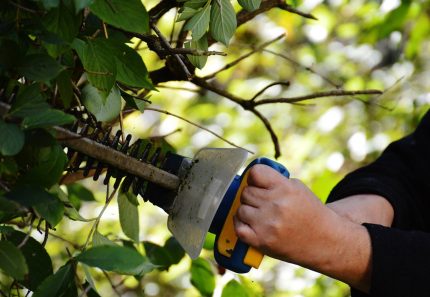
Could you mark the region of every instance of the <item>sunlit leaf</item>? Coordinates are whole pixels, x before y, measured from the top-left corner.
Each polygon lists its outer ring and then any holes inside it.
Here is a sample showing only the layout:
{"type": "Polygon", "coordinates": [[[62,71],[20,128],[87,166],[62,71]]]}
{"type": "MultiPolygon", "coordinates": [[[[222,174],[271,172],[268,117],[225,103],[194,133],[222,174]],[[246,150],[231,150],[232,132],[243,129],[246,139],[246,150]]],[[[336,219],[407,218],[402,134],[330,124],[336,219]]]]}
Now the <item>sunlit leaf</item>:
{"type": "Polygon", "coordinates": [[[94,114],[98,121],[109,121],[115,119],[119,115],[121,108],[121,98],[119,90],[116,86],[113,87],[106,98],[104,100],[104,94],[101,94],[99,90],[91,85],[92,84],[87,84],[82,90],[82,99],[84,104],[90,112],[94,114]]]}
{"type": "Polygon", "coordinates": [[[193,8],[188,7],[184,7],[181,11],[176,21],[178,22],[186,20],[190,18],[196,14],[198,10],[193,8]]]}
{"type": "Polygon", "coordinates": [[[112,241],[110,240],[106,237],[101,234],[96,230],[93,235],[92,238],[92,243],[93,247],[97,246],[106,245],[111,245],[115,246],[116,244],[112,241]]]}
{"type": "Polygon", "coordinates": [[[189,30],[192,32],[192,36],[193,40],[197,40],[201,38],[206,32],[208,30],[210,18],[210,8],[211,6],[209,1],[205,6],[198,11],[191,19],[189,19],[184,28],[184,29],[189,30]]]}
{"type": "Polygon", "coordinates": [[[23,254],[20,249],[18,249],[15,245],[8,241],[0,241],[0,269],[10,276],[18,280],[23,280],[25,276],[28,272],[28,267],[23,254]]]}
{"type": "Polygon", "coordinates": [[[233,7],[229,0],[214,0],[212,6],[210,17],[210,31],[213,38],[218,41],[221,42],[227,46],[237,27],[236,15],[233,7]]]}
{"type": "Polygon", "coordinates": [[[215,276],[211,266],[209,262],[202,258],[198,258],[192,261],[191,270],[191,282],[194,287],[196,287],[199,292],[204,296],[212,296],[215,288],[215,276]]]}
{"type": "MultiPolygon", "coordinates": [[[[198,40],[197,41],[193,40],[184,44],[185,48],[189,48],[203,51],[207,51],[208,49],[208,43],[206,35],[203,36],[203,37],[198,40]]],[[[208,57],[203,55],[197,56],[199,55],[187,55],[188,58],[193,65],[200,69],[201,69],[205,66],[208,57]]]]}
{"type": "Polygon", "coordinates": [[[139,216],[138,209],[136,204],[130,201],[137,201],[136,196],[130,191],[126,192],[120,191],[118,195],[118,204],[120,224],[123,231],[129,238],[137,242],[139,241],[139,216]]]}
{"type": "Polygon", "coordinates": [[[125,1],[119,0],[94,0],[93,4],[90,7],[91,11],[107,23],[119,28],[129,31],[144,34],[149,33],[149,18],[147,10],[140,0],[129,0],[125,1]]]}
{"type": "Polygon", "coordinates": [[[247,291],[240,283],[233,279],[227,283],[223,289],[221,296],[222,297],[250,297],[250,296],[247,291]]]}
{"type": "Polygon", "coordinates": [[[238,0],[238,3],[245,9],[249,11],[253,11],[259,8],[261,3],[261,0],[238,0]]]}

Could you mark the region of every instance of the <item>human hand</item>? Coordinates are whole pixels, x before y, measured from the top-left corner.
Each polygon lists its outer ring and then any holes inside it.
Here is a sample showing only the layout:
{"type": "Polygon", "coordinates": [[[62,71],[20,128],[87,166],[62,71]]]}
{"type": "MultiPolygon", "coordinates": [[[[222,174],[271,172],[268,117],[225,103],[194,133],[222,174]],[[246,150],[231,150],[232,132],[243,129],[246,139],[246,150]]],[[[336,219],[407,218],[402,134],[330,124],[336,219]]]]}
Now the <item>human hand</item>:
{"type": "Polygon", "coordinates": [[[330,224],[333,213],[321,203],[319,199],[300,181],[296,179],[288,179],[268,166],[264,165],[255,165],[248,172],[248,185],[243,191],[241,198],[242,205],[238,209],[235,219],[235,231],[241,240],[258,249],[269,256],[303,265],[325,240],[324,235],[330,224]]]}
{"type": "Polygon", "coordinates": [[[288,179],[267,165],[255,165],[248,171],[248,185],[243,191],[241,198],[242,203],[238,210],[234,219],[236,233],[241,240],[263,252],[264,254],[309,268],[345,282],[367,293],[370,286],[371,262],[371,247],[370,238],[367,231],[364,227],[337,213],[324,205],[320,201],[302,182],[296,179],[288,179]]]}

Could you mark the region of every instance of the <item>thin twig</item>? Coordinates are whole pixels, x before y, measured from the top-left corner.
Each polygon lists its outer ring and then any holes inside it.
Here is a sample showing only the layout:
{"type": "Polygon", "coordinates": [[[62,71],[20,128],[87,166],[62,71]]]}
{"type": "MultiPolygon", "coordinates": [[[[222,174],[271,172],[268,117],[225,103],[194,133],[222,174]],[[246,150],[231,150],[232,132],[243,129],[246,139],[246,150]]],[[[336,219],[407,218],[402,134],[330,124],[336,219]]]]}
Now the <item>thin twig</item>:
{"type": "Polygon", "coordinates": [[[33,229],[33,224],[36,218],[36,216],[32,214],[31,217],[29,225],[29,229],[26,235],[19,245],[17,246],[19,250],[20,249],[26,244],[30,237],[30,235],[33,229]]]}
{"type": "Polygon", "coordinates": [[[118,291],[116,286],[113,283],[109,276],[105,270],[102,270],[103,273],[107,279],[115,293],[120,297],[122,296],[120,292],[118,291]]]}
{"type": "Polygon", "coordinates": [[[272,86],[281,85],[288,87],[290,86],[290,82],[289,81],[285,81],[285,82],[280,81],[278,82],[274,82],[266,86],[254,95],[250,100],[254,100],[260,96],[262,94],[268,89],[272,87],[272,86]]]}
{"type": "Polygon", "coordinates": [[[303,65],[296,61],[290,57],[284,54],[278,53],[268,49],[263,49],[263,51],[274,55],[284,59],[288,61],[297,67],[299,67],[309,72],[319,76],[320,77],[325,81],[330,84],[337,89],[341,87],[341,85],[333,81],[327,77],[321,74],[310,67],[303,65]]]}
{"type": "Polygon", "coordinates": [[[161,135],[150,136],[151,141],[152,140],[157,139],[163,139],[167,137],[182,131],[182,129],[180,128],[179,128],[175,129],[175,130],[165,134],[161,135]]]}
{"type": "Polygon", "coordinates": [[[383,93],[382,91],[378,90],[356,90],[352,91],[342,90],[330,90],[332,91],[319,92],[306,95],[286,98],[279,98],[265,99],[259,100],[254,102],[254,106],[266,104],[281,103],[295,103],[307,100],[320,98],[327,97],[344,96],[365,95],[379,95],[383,93]]]}
{"type": "Polygon", "coordinates": [[[259,46],[251,51],[243,55],[237,59],[227,64],[223,67],[216,71],[210,74],[203,77],[201,77],[205,80],[207,80],[213,78],[218,74],[223,71],[224,71],[233,67],[243,60],[256,53],[263,50],[264,48],[277,41],[285,37],[284,33],[264,43],[259,46]]]}
{"type": "Polygon", "coordinates": [[[172,86],[162,85],[160,84],[155,87],[159,88],[163,88],[175,90],[181,90],[195,93],[199,93],[200,91],[200,89],[194,89],[182,87],[178,87],[172,86]]]}
{"type": "Polygon", "coordinates": [[[89,233],[85,243],[83,247],[83,250],[85,250],[90,240],[90,237],[91,239],[93,234],[97,229],[98,225],[103,214],[107,208],[109,204],[113,198],[117,191],[117,189],[113,189],[115,190],[109,195],[108,191],[106,197],[106,202],[93,225],[89,233]]]}
{"type": "Polygon", "coordinates": [[[186,55],[186,54],[190,55],[199,56],[209,56],[214,55],[227,56],[227,53],[218,51],[206,51],[190,48],[170,48],[168,51],[172,54],[181,54],[186,55]]]}
{"type": "MultiPolygon", "coordinates": [[[[172,48],[167,40],[160,31],[154,24],[151,24],[152,29],[154,30],[160,39],[162,43],[162,44],[166,49],[171,50],[172,48]]],[[[188,80],[191,80],[193,76],[189,71],[187,67],[180,56],[178,55],[180,54],[175,54],[173,55],[180,65],[184,72],[188,80]]]]}
{"type": "Polygon", "coordinates": [[[154,111],[175,117],[182,120],[207,132],[213,135],[227,143],[235,147],[244,149],[249,152],[249,153],[254,154],[254,152],[235,144],[232,142],[226,139],[220,135],[214,132],[209,129],[204,127],[185,118],[167,111],[155,108],[150,107],[146,107],[145,110],[149,110],[154,111]]]}

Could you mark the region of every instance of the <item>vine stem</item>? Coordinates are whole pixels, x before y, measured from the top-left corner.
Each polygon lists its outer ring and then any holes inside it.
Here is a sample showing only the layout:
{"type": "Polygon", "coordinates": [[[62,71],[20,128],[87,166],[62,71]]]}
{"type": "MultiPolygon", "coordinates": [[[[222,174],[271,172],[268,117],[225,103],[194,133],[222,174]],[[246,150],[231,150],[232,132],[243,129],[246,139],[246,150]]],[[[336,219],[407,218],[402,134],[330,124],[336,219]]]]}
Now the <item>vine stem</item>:
{"type": "Polygon", "coordinates": [[[109,186],[107,186],[106,196],[106,200],[105,204],[103,208],[100,212],[93,225],[89,233],[85,243],[82,249],[83,252],[86,248],[87,248],[88,244],[94,233],[96,231],[101,218],[117,191],[115,188],[111,194],[109,194],[109,186]]]}
{"type": "Polygon", "coordinates": [[[252,154],[254,154],[254,152],[240,146],[226,139],[220,135],[211,130],[191,121],[181,116],[172,113],[168,111],[155,108],[151,107],[145,107],[145,110],[149,110],[161,113],[175,117],[186,122],[203,130],[213,135],[227,143],[235,147],[243,149],[247,151],[252,154]]]}

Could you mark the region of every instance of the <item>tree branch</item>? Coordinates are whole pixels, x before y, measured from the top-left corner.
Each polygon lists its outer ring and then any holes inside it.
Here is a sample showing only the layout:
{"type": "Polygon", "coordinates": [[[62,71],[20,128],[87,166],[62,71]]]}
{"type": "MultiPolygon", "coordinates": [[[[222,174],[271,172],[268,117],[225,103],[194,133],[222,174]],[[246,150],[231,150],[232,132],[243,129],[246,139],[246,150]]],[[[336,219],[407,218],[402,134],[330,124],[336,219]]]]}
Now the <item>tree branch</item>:
{"type": "Polygon", "coordinates": [[[383,93],[382,91],[378,90],[356,90],[352,91],[340,90],[336,90],[321,92],[319,92],[306,95],[286,98],[282,98],[264,99],[257,101],[255,101],[253,105],[256,106],[265,104],[282,103],[295,103],[307,100],[321,98],[325,97],[344,96],[367,95],[379,95],[383,93]]]}
{"type": "MultiPolygon", "coordinates": [[[[186,76],[188,80],[191,80],[193,75],[189,72],[189,70],[182,59],[180,55],[176,54],[173,54],[173,55],[181,67],[186,76]]],[[[169,43],[159,30],[154,24],[151,24],[152,29],[154,30],[160,39],[163,46],[165,48],[168,50],[172,50],[172,49],[169,43]]]]}

